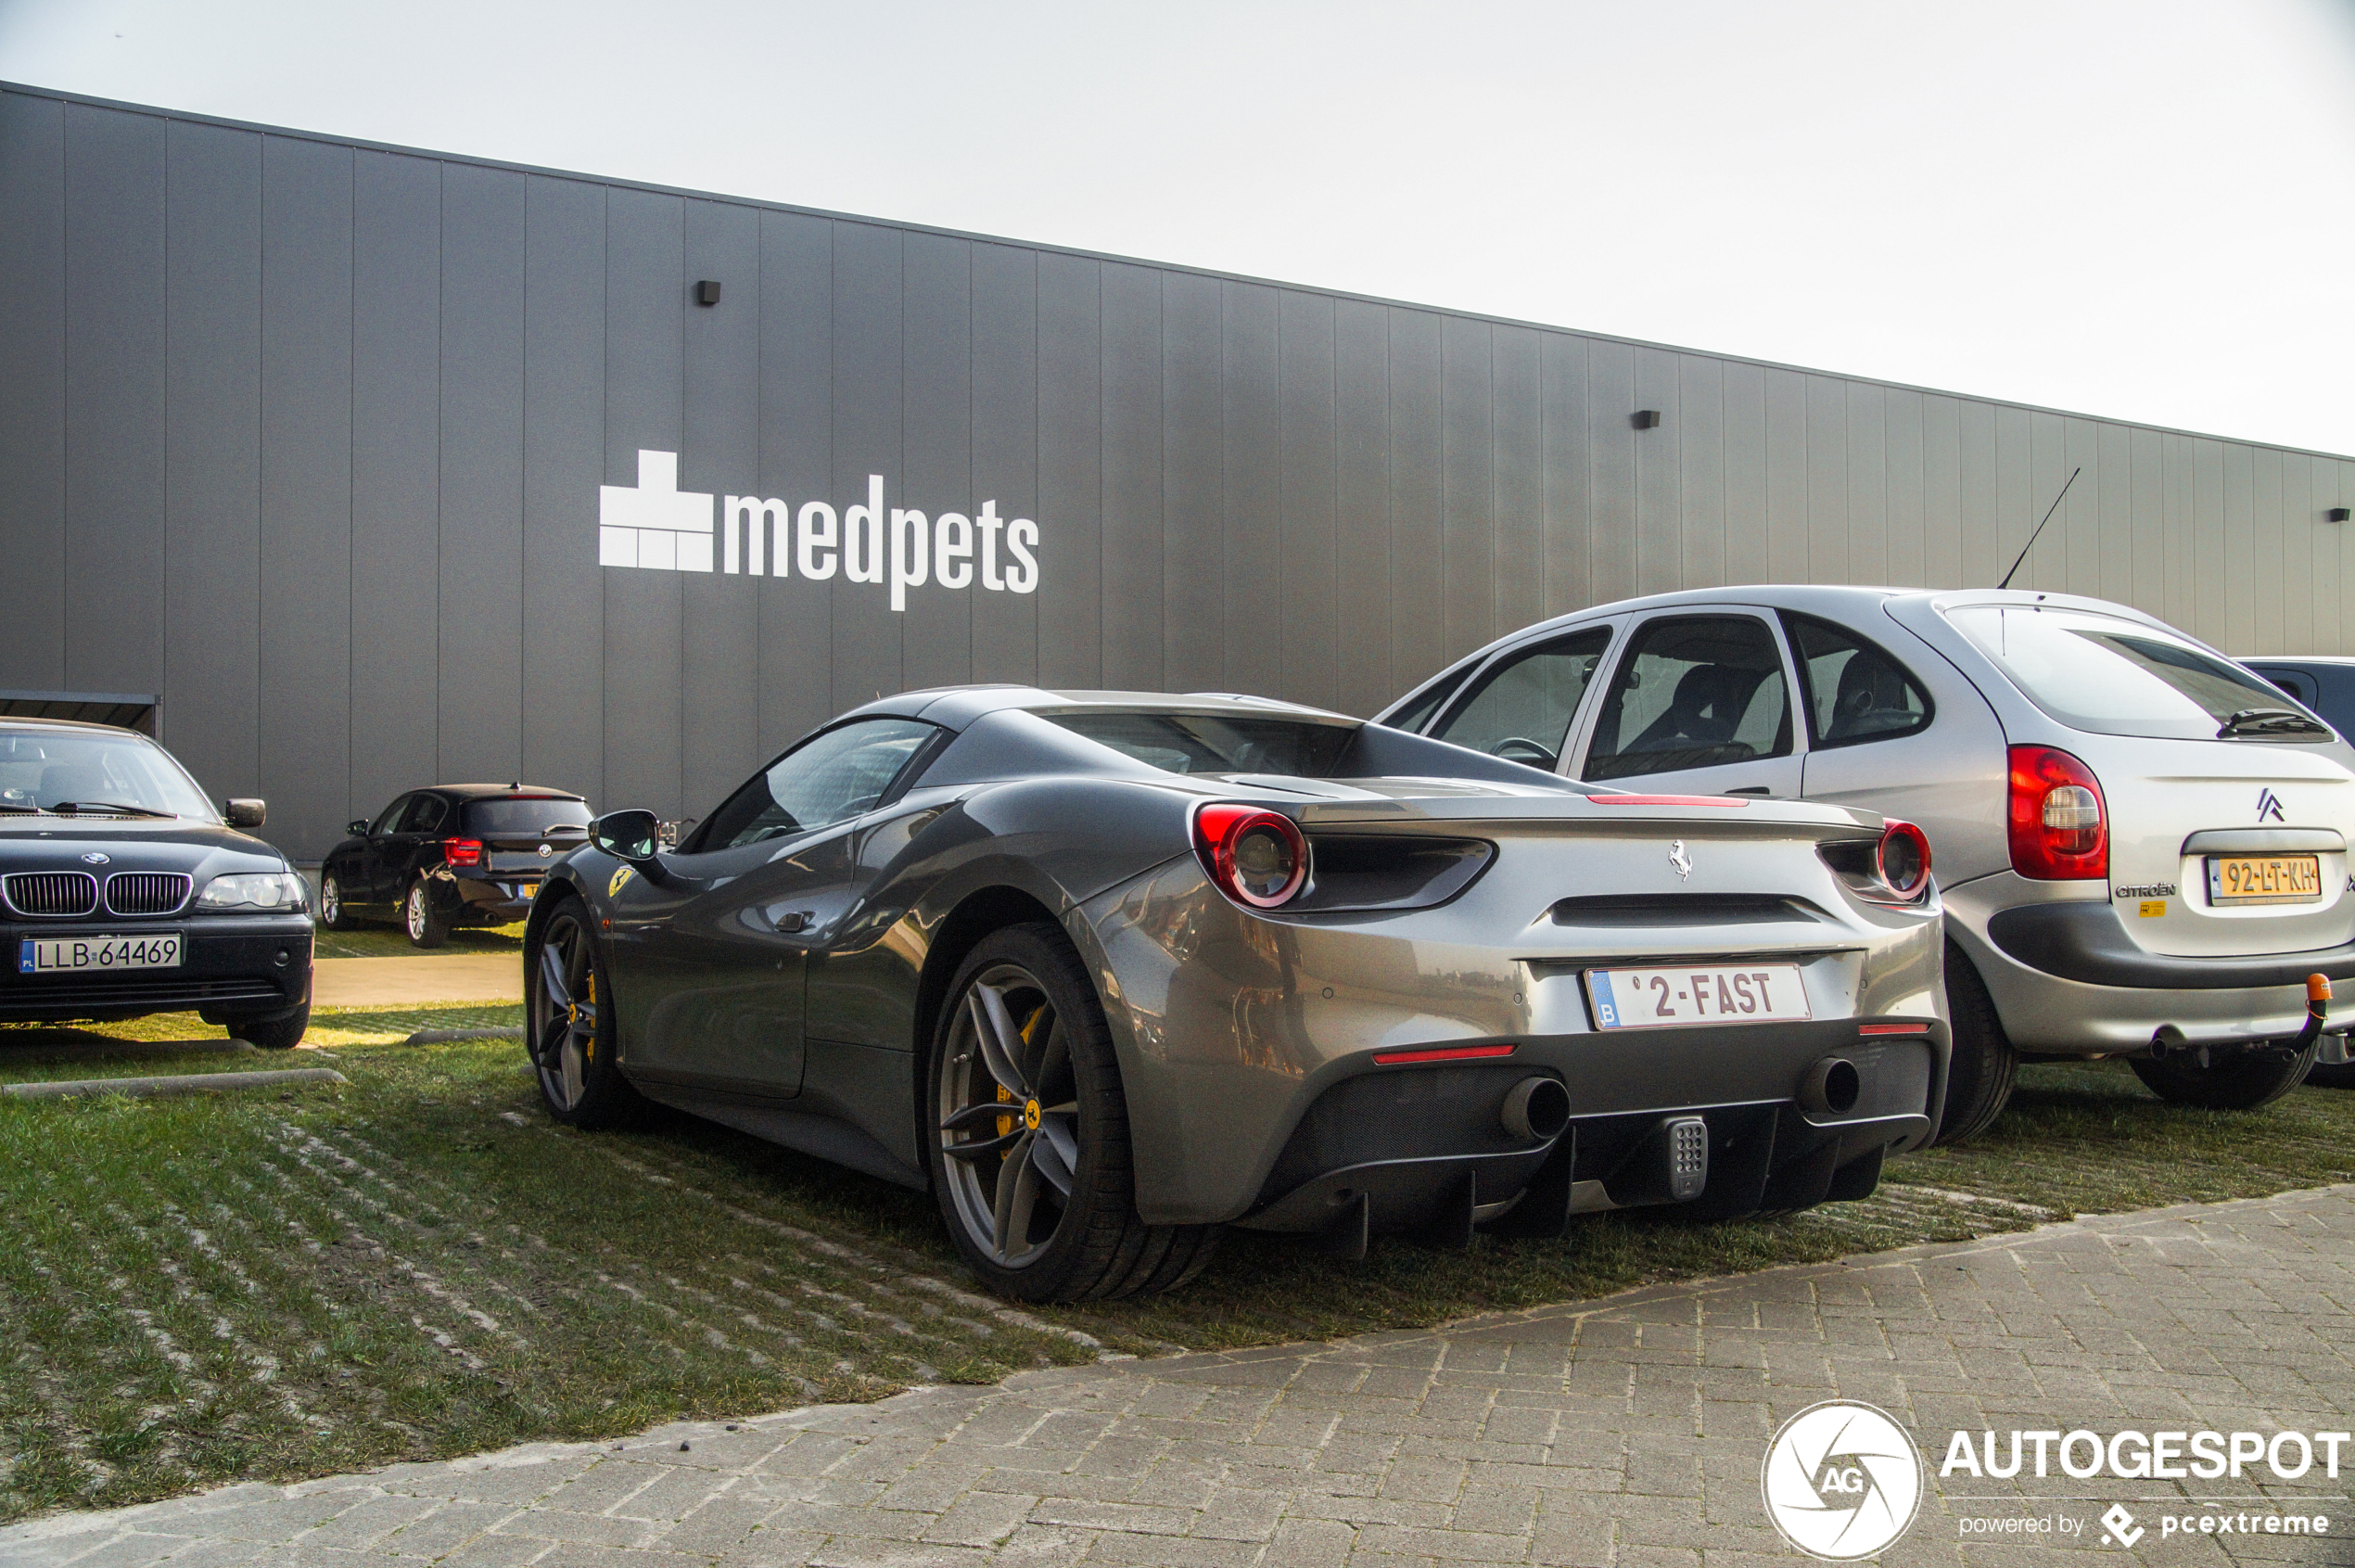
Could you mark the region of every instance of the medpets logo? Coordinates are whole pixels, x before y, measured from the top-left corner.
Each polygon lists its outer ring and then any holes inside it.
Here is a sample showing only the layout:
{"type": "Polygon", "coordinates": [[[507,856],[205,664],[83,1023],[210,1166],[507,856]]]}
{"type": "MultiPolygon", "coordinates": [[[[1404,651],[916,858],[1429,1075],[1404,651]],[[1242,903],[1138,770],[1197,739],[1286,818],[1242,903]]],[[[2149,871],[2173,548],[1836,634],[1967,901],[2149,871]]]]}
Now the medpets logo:
{"type": "Polygon", "coordinates": [[[1827,1561],[1851,1561],[1875,1555],[1901,1536],[1915,1520],[1923,1489],[1923,1464],[1917,1448],[1901,1425],[1879,1409],[1860,1402],[1831,1400],[1809,1407],[1786,1421],[1770,1443],[1762,1470],[1762,1492],[1767,1514],[1784,1538],[1801,1551],[1827,1561]]]}

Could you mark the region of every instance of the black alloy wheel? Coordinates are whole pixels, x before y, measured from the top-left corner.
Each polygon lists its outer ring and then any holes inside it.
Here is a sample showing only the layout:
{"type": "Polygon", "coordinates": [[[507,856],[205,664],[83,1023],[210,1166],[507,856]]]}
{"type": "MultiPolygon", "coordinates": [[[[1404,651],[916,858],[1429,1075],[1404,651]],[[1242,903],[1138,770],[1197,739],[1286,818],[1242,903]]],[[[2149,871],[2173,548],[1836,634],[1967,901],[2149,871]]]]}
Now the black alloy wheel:
{"type": "Polygon", "coordinates": [[[450,918],[435,907],[428,881],[421,876],[412,883],[403,900],[403,924],[410,941],[420,950],[439,948],[446,943],[451,927],[450,918]]]}
{"type": "Polygon", "coordinates": [[[610,996],[586,916],[578,899],[567,899],[564,907],[549,919],[526,953],[528,1047],[545,1105],[557,1121],[586,1128],[620,1125],[639,1113],[643,1103],[618,1068],[610,996]]]}
{"type": "Polygon", "coordinates": [[[1950,940],[1945,946],[1945,970],[1952,1027],[1949,1075],[1943,1112],[1934,1143],[1941,1146],[1963,1141],[1984,1131],[2005,1110],[2015,1086],[2018,1061],[1980,977],[1958,946],[1950,940]]]}
{"type": "Polygon", "coordinates": [[[2285,1096],[2306,1081],[2321,1045],[2318,1039],[2295,1052],[2288,1040],[2271,1047],[2211,1053],[2208,1066],[2200,1065],[2197,1053],[2191,1050],[2175,1051],[2163,1059],[2131,1058],[2129,1064],[2140,1081],[2170,1103],[2209,1109],[2244,1110],[2259,1108],[2285,1096]]]}
{"type": "Polygon", "coordinates": [[[932,1043],[929,1104],[936,1129],[927,1148],[936,1195],[959,1252],[982,1281],[1002,1294],[1031,1301],[1067,1301],[1158,1292],[1186,1282],[1208,1262],[1221,1231],[1215,1226],[1148,1226],[1136,1215],[1126,1103],[1110,1033],[1088,975],[1059,928],[1043,923],[1009,927],[987,937],[965,958],[952,984],[932,1043]]]}
{"type": "Polygon", "coordinates": [[[326,929],[340,931],[351,929],[359,924],[347,911],[339,878],[333,874],[323,874],[320,886],[320,924],[326,929]]]}

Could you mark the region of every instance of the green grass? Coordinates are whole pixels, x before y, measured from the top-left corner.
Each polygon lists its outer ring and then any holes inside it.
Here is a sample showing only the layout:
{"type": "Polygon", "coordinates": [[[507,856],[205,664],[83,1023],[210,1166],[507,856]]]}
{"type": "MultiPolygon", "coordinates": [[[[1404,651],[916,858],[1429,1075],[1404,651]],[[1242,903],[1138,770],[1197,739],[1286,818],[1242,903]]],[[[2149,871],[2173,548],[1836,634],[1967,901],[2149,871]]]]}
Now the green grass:
{"type": "MultiPolygon", "coordinates": [[[[2159,1104],[2118,1064],[2026,1069],[2013,1112],[1979,1143],[1894,1161],[1879,1196],[1772,1223],[1691,1225],[1643,1215],[1598,1217],[1558,1243],[1481,1242],[1461,1254],[1382,1243],[1363,1265],[1325,1260],[1293,1242],[1239,1231],[1195,1285],[1156,1301],[1019,1313],[972,1297],[928,1199],[681,1115],[624,1134],[577,1135],[548,1124],[515,1042],[397,1047],[412,1030],[513,1022],[515,1008],[321,1013],[313,1027],[351,1085],[170,1101],[0,1102],[0,1191],[9,1195],[12,1234],[0,1252],[0,1516],[137,1501],[237,1479],[285,1480],[532,1440],[609,1436],[675,1418],[720,1418],[1094,1358],[1099,1352],[1240,1345],[1431,1323],[1477,1311],[1586,1298],[1632,1285],[2023,1228],[2048,1217],[2263,1193],[2355,1177],[2355,1093],[2308,1089],[2258,1114],[2189,1112],[2159,1104]]],[[[88,1062],[77,1076],[305,1064],[299,1052],[88,1062]]],[[[0,1030],[0,1077],[57,1076],[24,1031],[0,1030]]],[[[211,1035],[183,1017],[107,1029],[163,1040],[211,1035]]]]}
{"type": "Polygon", "coordinates": [[[338,932],[320,926],[314,936],[314,956],[323,959],[377,957],[485,955],[516,956],[521,952],[525,923],[519,922],[498,927],[464,926],[452,929],[444,948],[422,950],[410,942],[403,929],[395,924],[369,924],[338,932]]]}

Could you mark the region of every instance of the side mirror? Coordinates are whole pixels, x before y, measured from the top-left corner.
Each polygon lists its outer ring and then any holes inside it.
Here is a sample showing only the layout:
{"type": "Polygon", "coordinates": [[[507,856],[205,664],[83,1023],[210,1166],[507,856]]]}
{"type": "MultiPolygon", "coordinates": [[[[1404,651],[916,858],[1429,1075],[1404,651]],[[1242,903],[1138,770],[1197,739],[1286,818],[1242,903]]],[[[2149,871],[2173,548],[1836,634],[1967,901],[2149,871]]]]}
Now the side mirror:
{"type": "Polygon", "coordinates": [[[367,837],[372,824],[368,819],[359,819],[347,823],[347,832],[350,836],[367,837]]]}
{"type": "Polygon", "coordinates": [[[661,823],[651,810],[631,809],[606,813],[593,820],[589,826],[589,841],[594,848],[633,865],[645,866],[656,861],[661,847],[661,823]]]}
{"type": "Polygon", "coordinates": [[[266,801],[257,798],[231,798],[224,801],[224,819],[228,826],[242,829],[259,828],[266,822],[266,801]]]}

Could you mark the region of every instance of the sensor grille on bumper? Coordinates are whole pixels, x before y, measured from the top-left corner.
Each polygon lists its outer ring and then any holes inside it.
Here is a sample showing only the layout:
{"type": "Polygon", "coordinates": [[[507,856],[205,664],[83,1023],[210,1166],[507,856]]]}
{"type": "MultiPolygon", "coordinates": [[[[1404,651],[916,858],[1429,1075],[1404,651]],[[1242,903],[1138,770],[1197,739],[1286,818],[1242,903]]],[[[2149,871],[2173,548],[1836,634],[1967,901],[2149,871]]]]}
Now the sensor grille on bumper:
{"type": "Polygon", "coordinates": [[[97,881],[91,873],[16,873],[0,880],[0,887],[10,909],[19,914],[40,917],[74,917],[93,913],[97,904],[97,881]]]}
{"type": "Polygon", "coordinates": [[[118,873],[108,878],[106,890],[108,911],[121,916],[159,915],[176,912],[186,900],[192,886],[192,877],[184,873],[118,873]]]}
{"type": "Polygon", "coordinates": [[[1707,1183],[1710,1139],[1707,1121],[1699,1117],[1682,1117],[1670,1120],[1666,1126],[1668,1151],[1668,1182],[1672,1201],[1684,1202],[1699,1196],[1707,1183]]]}

